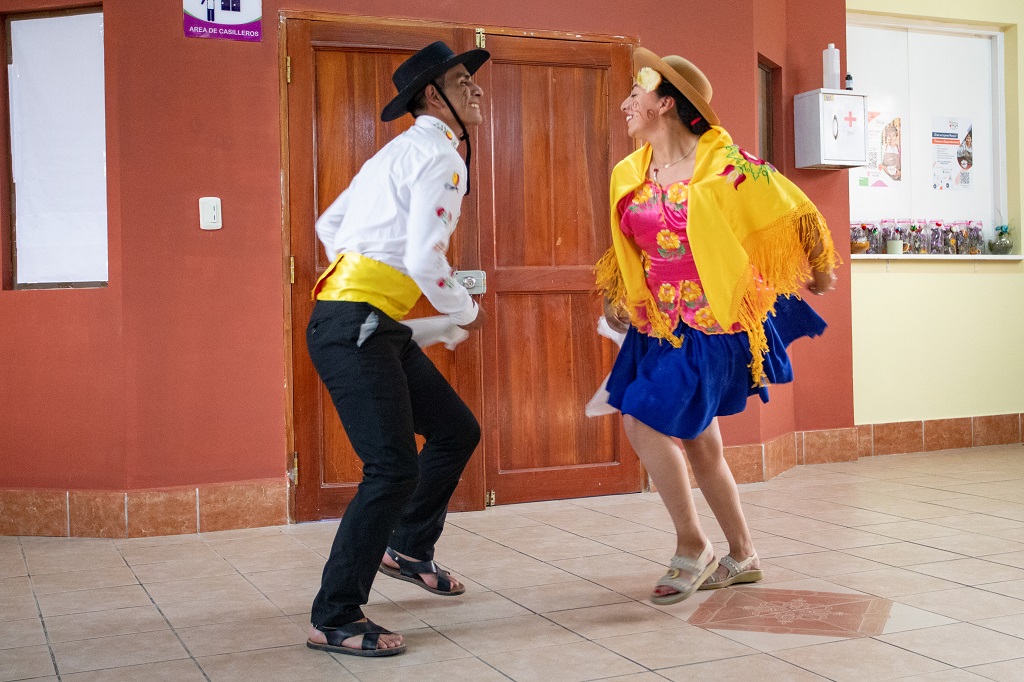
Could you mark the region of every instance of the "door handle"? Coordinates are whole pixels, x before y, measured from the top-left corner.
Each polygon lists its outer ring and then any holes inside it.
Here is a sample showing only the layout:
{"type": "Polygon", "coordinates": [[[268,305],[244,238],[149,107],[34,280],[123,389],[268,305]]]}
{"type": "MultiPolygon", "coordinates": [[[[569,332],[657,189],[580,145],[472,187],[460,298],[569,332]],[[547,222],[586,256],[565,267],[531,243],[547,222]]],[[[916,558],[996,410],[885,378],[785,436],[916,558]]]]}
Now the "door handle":
{"type": "Polygon", "coordinates": [[[455,272],[455,280],[466,289],[471,294],[482,294],[486,292],[486,275],[485,271],[479,270],[461,270],[455,272]]]}

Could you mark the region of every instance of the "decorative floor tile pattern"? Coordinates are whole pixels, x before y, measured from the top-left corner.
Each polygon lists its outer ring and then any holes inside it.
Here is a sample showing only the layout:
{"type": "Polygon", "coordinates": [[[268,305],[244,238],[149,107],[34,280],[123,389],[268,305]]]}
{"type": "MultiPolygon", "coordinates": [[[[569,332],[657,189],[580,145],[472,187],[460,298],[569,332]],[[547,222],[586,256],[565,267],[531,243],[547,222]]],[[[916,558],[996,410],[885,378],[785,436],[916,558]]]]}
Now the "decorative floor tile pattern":
{"type": "MultiPolygon", "coordinates": [[[[703,679],[771,679],[789,682],[885,680],[1024,680],[1024,446],[1012,445],[880,457],[794,468],[767,482],[739,486],[766,578],[761,584],[699,593],[674,606],[656,607],[647,598],[675,548],[671,522],[657,494],[636,494],[494,507],[485,511],[450,514],[435,555],[468,586],[462,598],[439,598],[407,583],[377,576],[366,612],[371,619],[406,636],[408,653],[378,660],[336,656],[306,649],[304,627],[338,523],[329,522],[127,540],[0,536],[0,682],[220,681],[453,682],[649,682],[703,679]]],[[[728,546],[704,499],[695,497],[705,531],[721,556],[728,546]]]]}
{"type": "Polygon", "coordinates": [[[688,620],[692,624],[713,630],[736,630],[777,634],[790,634],[835,637],[855,637],[879,635],[884,632],[892,604],[890,600],[852,594],[763,588],[730,589],[717,590],[688,620]]]}

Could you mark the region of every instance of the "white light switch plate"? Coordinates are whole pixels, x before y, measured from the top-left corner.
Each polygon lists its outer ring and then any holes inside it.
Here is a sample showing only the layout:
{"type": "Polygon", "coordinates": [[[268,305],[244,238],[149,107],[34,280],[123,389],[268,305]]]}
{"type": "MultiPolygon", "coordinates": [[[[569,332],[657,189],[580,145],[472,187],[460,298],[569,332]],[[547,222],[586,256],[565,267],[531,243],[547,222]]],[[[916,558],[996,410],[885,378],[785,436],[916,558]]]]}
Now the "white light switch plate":
{"type": "Polygon", "coordinates": [[[219,197],[201,197],[199,201],[200,225],[201,229],[208,230],[214,230],[221,229],[222,225],[222,218],[221,201],[219,197]]]}

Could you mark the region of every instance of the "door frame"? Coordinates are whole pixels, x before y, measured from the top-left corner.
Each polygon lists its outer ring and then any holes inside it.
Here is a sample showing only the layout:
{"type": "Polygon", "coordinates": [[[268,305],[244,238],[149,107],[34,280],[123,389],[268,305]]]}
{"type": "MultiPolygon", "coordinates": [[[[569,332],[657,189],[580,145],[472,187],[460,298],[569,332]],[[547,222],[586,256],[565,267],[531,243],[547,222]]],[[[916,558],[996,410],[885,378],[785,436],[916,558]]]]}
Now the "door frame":
{"type": "MultiPolygon", "coordinates": [[[[317,11],[280,10],[278,23],[279,117],[281,140],[282,257],[283,327],[285,382],[284,388],[286,445],[285,459],[288,476],[288,514],[290,523],[296,522],[296,492],[300,474],[295,443],[294,374],[295,350],[293,342],[294,324],[292,306],[294,291],[294,265],[292,249],[290,168],[291,154],[288,103],[288,93],[290,72],[288,38],[288,27],[291,22],[306,21],[346,24],[350,27],[384,31],[391,27],[435,27],[449,29],[472,29],[490,35],[584,42],[627,44],[633,49],[640,44],[637,36],[619,36],[551,30],[530,30],[482,24],[409,19],[394,19],[360,15],[337,14],[317,11]]],[[[480,490],[478,510],[485,508],[486,467],[482,460],[479,465],[480,490]]],[[[313,475],[308,466],[301,475],[308,476],[313,475]]],[[[642,469],[642,482],[647,480],[646,471],[642,469]]],[[[625,442],[624,434],[620,434],[620,439],[625,442]]]]}

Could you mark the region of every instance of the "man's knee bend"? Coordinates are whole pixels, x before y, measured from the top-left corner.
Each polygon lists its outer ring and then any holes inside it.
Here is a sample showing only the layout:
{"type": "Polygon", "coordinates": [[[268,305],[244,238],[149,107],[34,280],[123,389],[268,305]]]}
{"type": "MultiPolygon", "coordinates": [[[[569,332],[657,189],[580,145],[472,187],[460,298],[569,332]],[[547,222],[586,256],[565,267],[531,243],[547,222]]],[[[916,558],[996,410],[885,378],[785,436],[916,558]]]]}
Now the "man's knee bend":
{"type": "Polygon", "coordinates": [[[464,455],[467,461],[479,444],[481,437],[481,429],[480,424],[470,412],[465,419],[461,420],[452,435],[453,448],[464,455]]]}
{"type": "Polygon", "coordinates": [[[392,494],[408,497],[412,495],[418,483],[420,474],[417,462],[414,461],[406,464],[386,466],[364,467],[364,484],[379,489],[386,490],[392,494]]]}
{"type": "Polygon", "coordinates": [[[464,427],[464,441],[468,450],[471,452],[478,446],[482,436],[480,424],[474,416],[470,414],[464,427]]]}
{"type": "Polygon", "coordinates": [[[467,410],[465,412],[452,416],[445,425],[443,430],[436,431],[429,439],[437,446],[447,451],[464,453],[468,459],[481,440],[481,428],[478,421],[472,413],[467,410]]]}

